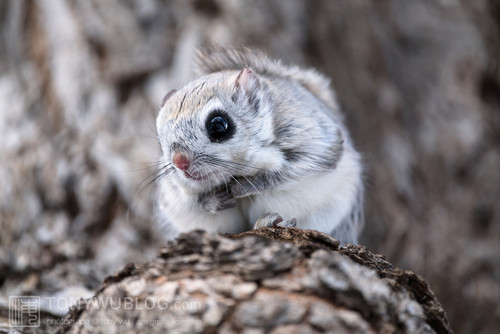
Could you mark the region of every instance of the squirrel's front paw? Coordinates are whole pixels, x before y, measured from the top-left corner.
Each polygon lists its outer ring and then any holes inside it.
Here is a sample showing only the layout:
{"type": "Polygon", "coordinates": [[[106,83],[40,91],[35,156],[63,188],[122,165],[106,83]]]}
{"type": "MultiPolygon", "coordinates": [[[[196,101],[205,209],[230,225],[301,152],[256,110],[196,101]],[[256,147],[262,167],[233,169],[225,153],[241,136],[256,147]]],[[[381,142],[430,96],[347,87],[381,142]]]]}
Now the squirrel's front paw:
{"type": "Polygon", "coordinates": [[[296,219],[294,217],[290,220],[284,220],[284,218],[278,213],[271,213],[267,215],[262,217],[263,218],[258,219],[254,226],[254,229],[257,229],[265,227],[281,227],[285,228],[292,227],[296,227],[297,223],[296,219]]]}
{"type": "Polygon", "coordinates": [[[229,209],[235,207],[237,201],[227,189],[219,189],[212,192],[206,193],[200,196],[199,201],[203,209],[212,213],[216,213],[219,211],[229,209]]]}

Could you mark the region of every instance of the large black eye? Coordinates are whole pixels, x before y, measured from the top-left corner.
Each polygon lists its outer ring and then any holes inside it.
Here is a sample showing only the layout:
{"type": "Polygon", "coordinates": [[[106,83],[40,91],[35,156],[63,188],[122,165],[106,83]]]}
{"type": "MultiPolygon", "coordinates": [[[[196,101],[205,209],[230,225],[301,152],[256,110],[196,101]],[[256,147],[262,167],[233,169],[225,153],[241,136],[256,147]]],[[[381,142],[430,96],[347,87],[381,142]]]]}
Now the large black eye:
{"type": "Polygon", "coordinates": [[[228,139],[232,133],[232,126],[230,121],[228,117],[220,113],[216,113],[208,117],[206,125],[209,136],[211,140],[216,142],[220,142],[225,139],[228,139]]]}

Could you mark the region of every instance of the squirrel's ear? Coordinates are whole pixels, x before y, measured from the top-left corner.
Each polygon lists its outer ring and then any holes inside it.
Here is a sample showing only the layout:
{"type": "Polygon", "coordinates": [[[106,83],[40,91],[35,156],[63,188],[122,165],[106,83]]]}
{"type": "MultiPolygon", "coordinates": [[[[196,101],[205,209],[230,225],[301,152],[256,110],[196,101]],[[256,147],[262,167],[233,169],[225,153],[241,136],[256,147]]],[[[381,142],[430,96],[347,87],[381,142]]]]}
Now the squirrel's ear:
{"type": "Polygon", "coordinates": [[[236,86],[241,88],[248,96],[252,96],[253,95],[258,91],[260,90],[260,84],[258,76],[251,70],[247,67],[245,67],[239,74],[237,77],[236,82],[236,86]]]}
{"type": "Polygon", "coordinates": [[[173,94],[177,92],[177,90],[175,89],[173,89],[170,91],[163,97],[160,108],[162,108],[164,105],[173,94]]]}

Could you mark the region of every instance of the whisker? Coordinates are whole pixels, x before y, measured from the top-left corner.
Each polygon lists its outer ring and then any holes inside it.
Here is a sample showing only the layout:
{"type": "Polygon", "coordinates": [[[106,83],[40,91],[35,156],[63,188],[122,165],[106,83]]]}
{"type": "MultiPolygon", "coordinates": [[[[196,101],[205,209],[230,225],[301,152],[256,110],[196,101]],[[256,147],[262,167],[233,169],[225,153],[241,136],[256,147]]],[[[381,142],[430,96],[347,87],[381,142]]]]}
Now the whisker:
{"type": "Polygon", "coordinates": [[[226,189],[226,194],[229,195],[229,189],[228,184],[225,178],[222,178],[223,181],[226,189]]]}
{"type": "Polygon", "coordinates": [[[155,135],[154,139],[158,139],[159,135],[158,134],[157,128],[155,123],[157,122],[153,123],[152,124],[152,120],[154,122],[154,120],[149,117],[147,119],[147,123],[150,129],[155,135]]]}
{"type": "Polygon", "coordinates": [[[127,212],[127,219],[130,219],[130,212],[134,212],[137,199],[141,195],[143,191],[149,187],[152,183],[156,181],[160,178],[170,173],[173,168],[170,164],[165,164],[165,165],[161,167],[153,172],[147,177],[142,182],[139,186],[135,194],[134,193],[134,198],[132,204],[130,208],[127,212]]]}
{"type": "Polygon", "coordinates": [[[210,171],[209,169],[208,173],[209,172],[214,179],[215,179],[216,183],[219,183],[219,180],[217,176],[214,171],[210,171]]]}
{"type": "Polygon", "coordinates": [[[245,176],[241,176],[249,183],[250,183],[250,185],[254,188],[257,193],[259,192],[258,188],[246,177],[245,176]]]}
{"type": "MultiPolygon", "coordinates": [[[[241,184],[234,176],[230,175],[231,178],[237,183],[241,186],[241,184]]],[[[250,201],[253,206],[254,204],[254,203],[250,195],[248,198],[250,201]]]]}
{"type": "Polygon", "coordinates": [[[226,163],[226,164],[235,166],[249,168],[261,171],[268,171],[268,170],[261,168],[250,165],[247,165],[240,163],[228,161],[225,161],[221,160],[221,162],[226,163]]]}
{"type": "Polygon", "coordinates": [[[164,163],[160,161],[156,162],[146,162],[138,163],[136,164],[146,165],[144,164],[149,165],[146,167],[132,169],[129,169],[129,171],[134,172],[139,172],[152,169],[155,169],[163,165],[164,163]]]}
{"type": "Polygon", "coordinates": [[[155,182],[161,178],[162,178],[171,172],[173,169],[168,168],[158,174],[148,182],[146,186],[148,186],[155,182]]]}
{"type": "MultiPolygon", "coordinates": [[[[208,168],[202,172],[202,178],[205,179],[210,178],[217,184],[225,184],[229,192],[228,177],[234,182],[241,184],[235,177],[242,177],[252,186],[255,191],[259,192],[258,187],[248,178],[251,174],[253,176],[259,172],[263,172],[276,174],[278,178],[285,179],[291,179],[299,177],[304,174],[304,170],[281,170],[283,169],[273,171],[261,168],[248,164],[221,159],[208,154],[204,154],[197,157],[198,162],[203,164],[208,168]],[[214,169],[214,167],[219,169],[214,169]]],[[[311,171],[316,169],[317,173],[327,172],[329,170],[318,168],[316,164],[311,164],[307,170],[311,171]]],[[[335,170],[344,170],[358,166],[354,164],[335,166],[335,170]]]]}
{"type": "Polygon", "coordinates": [[[204,162],[211,162],[226,166],[227,167],[240,167],[253,169],[261,171],[268,171],[268,170],[257,167],[251,165],[225,160],[211,156],[207,155],[200,156],[200,160],[204,162]]]}

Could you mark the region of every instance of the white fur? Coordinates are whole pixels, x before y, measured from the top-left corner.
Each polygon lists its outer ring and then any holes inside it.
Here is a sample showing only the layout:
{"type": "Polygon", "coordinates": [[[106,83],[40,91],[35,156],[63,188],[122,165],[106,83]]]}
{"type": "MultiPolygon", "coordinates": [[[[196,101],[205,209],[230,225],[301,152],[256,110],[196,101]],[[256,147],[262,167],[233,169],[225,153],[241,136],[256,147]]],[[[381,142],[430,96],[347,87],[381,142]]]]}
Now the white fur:
{"type": "Polygon", "coordinates": [[[186,232],[197,229],[201,229],[213,233],[239,233],[252,228],[251,227],[238,207],[221,211],[215,214],[210,213],[197,206],[193,200],[193,196],[186,187],[172,188],[172,182],[163,184],[159,189],[159,194],[160,198],[158,212],[160,216],[159,222],[164,225],[163,227],[167,229],[166,239],[174,239],[180,233],[186,232]]]}
{"type": "Polygon", "coordinates": [[[351,211],[357,196],[357,185],[359,181],[360,167],[358,154],[352,151],[348,151],[344,154],[335,170],[303,177],[280,188],[270,190],[245,200],[243,207],[250,220],[254,222],[258,219],[267,214],[274,212],[280,213],[283,218],[289,220],[293,218],[297,218],[297,227],[305,229],[313,229],[330,234],[351,211]]]}

